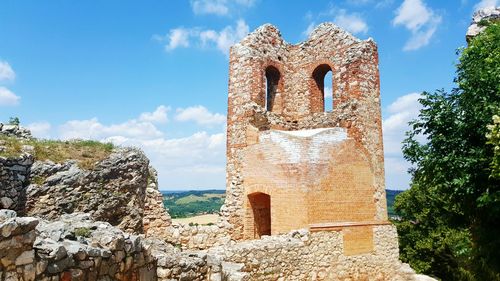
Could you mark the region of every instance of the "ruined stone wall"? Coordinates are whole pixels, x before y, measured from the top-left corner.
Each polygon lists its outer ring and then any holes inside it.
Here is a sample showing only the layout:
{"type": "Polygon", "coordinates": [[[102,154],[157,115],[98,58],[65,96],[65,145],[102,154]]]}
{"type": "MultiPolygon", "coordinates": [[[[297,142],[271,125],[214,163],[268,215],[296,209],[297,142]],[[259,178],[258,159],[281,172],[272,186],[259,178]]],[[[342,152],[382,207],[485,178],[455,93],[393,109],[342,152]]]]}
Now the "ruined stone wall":
{"type": "Polygon", "coordinates": [[[346,250],[344,242],[348,230],[334,231],[324,231],[311,233],[306,230],[299,230],[283,235],[266,237],[260,240],[246,241],[235,244],[231,246],[218,247],[210,249],[208,253],[233,264],[232,270],[225,270],[228,275],[238,276],[243,280],[394,280],[409,281],[417,278],[413,270],[407,265],[399,261],[396,230],[394,226],[388,225],[379,225],[372,228],[375,244],[374,251],[361,255],[350,255],[346,250]]]}
{"type": "Polygon", "coordinates": [[[130,236],[121,232],[107,224],[93,224],[88,215],[81,214],[76,217],[63,217],[60,221],[51,223],[30,217],[16,217],[15,213],[2,210],[0,216],[0,228],[2,235],[0,239],[0,280],[22,280],[26,281],[41,280],[154,280],[156,273],[155,261],[143,248],[138,236],[130,236]]]}
{"type": "MultiPolygon", "coordinates": [[[[28,130],[18,126],[8,125],[2,125],[6,135],[20,139],[22,151],[19,156],[0,157],[0,208],[14,210],[21,215],[28,215],[51,220],[56,219],[62,215],[77,212],[88,212],[94,219],[106,221],[128,232],[145,233],[149,236],[163,237],[167,235],[171,221],[167,211],[164,207],[162,195],[158,189],[156,170],[149,167],[149,161],[142,151],[134,148],[116,148],[108,157],[97,163],[90,169],[81,168],[77,160],[67,160],[61,163],[55,163],[49,160],[39,161],[33,155],[33,146],[23,144],[24,139],[31,135],[28,130]]],[[[0,140],[0,151],[8,144],[0,140]]]]}
{"type": "Polygon", "coordinates": [[[143,217],[149,168],[149,161],[142,151],[132,148],[117,148],[106,158],[99,162],[91,169],[84,169],[79,166],[77,161],[69,160],[62,163],[56,163],[49,161],[36,161],[31,168],[30,177],[30,184],[27,189],[27,201],[25,209],[27,215],[53,220],[64,214],[79,212],[85,212],[91,214],[94,219],[108,222],[128,232],[143,233],[143,217]]]}
{"type": "Polygon", "coordinates": [[[23,214],[26,201],[26,190],[31,166],[33,163],[33,157],[29,154],[23,154],[18,157],[0,157],[0,209],[12,209],[23,214]]]}
{"type": "Polygon", "coordinates": [[[191,280],[195,281],[242,280],[399,280],[403,281],[420,280],[413,270],[398,260],[397,236],[395,228],[390,225],[373,225],[368,227],[374,238],[374,251],[360,255],[353,254],[347,244],[352,228],[313,232],[300,230],[277,236],[267,236],[263,239],[222,245],[205,251],[181,251],[177,248],[157,239],[145,239],[140,236],[125,233],[106,222],[94,222],[88,214],[78,213],[62,216],[59,220],[51,222],[29,217],[17,217],[13,211],[0,210],[0,281],[15,280],[139,280],[148,281],[191,280]]]}
{"type": "Polygon", "coordinates": [[[167,237],[172,223],[171,218],[164,206],[163,201],[163,196],[159,190],[157,172],[151,165],[149,168],[148,185],[146,189],[146,193],[144,206],[143,223],[144,233],[148,237],[167,237]]]}
{"type": "Polygon", "coordinates": [[[272,223],[271,232],[275,234],[317,222],[358,220],[369,221],[386,221],[387,217],[385,196],[377,46],[372,40],[361,41],[332,24],[322,24],[315,29],[306,41],[296,45],[286,43],[276,28],[270,25],[262,26],[231,48],[230,58],[227,137],[227,194],[222,213],[228,222],[233,225],[232,238],[238,239],[255,237],[255,215],[249,195],[259,193],[270,195],[272,223]],[[324,112],[324,96],[318,81],[328,70],[332,70],[334,106],[332,112],[324,112]],[[342,131],[346,133],[341,141],[323,142],[316,150],[314,142],[322,137],[309,135],[312,129],[329,128],[334,131],[342,131]],[[272,99],[273,105],[271,109],[266,100],[266,76],[269,68],[279,73],[272,99]],[[347,191],[351,193],[350,198],[334,197],[347,191]],[[283,131],[298,131],[295,136],[285,136],[283,131]],[[287,211],[297,216],[297,221],[290,220],[287,211]],[[320,159],[308,153],[311,149],[320,155],[320,159]],[[348,212],[349,208],[360,212],[348,212]]]}
{"type": "Polygon", "coordinates": [[[17,217],[14,211],[0,209],[0,281],[9,281],[14,280],[27,281],[72,280],[77,281],[92,280],[151,281],[158,280],[162,281],[175,280],[221,280],[222,268],[220,260],[209,257],[206,253],[182,252],[171,245],[155,239],[144,239],[140,236],[127,234],[105,222],[94,222],[88,214],[78,213],[62,216],[59,220],[51,222],[31,217],[17,217]]]}
{"type": "Polygon", "coordinates": [[[177,246],[184,250],[193,249],[203,250],[215,246],[228,244],[231,240],[227,230],[229,227],[224,221],[213,225],[204,225],[186,224],[174,222],[167,230],[166,234],[163,236],[157,236],[165,239],[167,242],[177,246]]]}

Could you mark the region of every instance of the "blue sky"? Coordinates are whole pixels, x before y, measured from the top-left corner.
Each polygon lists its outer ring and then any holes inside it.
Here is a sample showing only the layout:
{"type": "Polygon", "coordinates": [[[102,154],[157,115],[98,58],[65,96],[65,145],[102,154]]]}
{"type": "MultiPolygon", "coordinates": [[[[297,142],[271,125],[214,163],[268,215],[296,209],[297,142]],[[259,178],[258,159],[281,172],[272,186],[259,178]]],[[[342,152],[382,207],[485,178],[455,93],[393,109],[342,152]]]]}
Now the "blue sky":
{"type": "Polygon", "coordinates": [[[296,43],[306,39],[308,31],[321,22],[332,21],[362,39],[373,37],[379,46],[382,106],[384,118],[387,187],[394,189],[408,188],[407,165],[400,154],[400,142],[407,127],[406,122],[415,116],[418,109],[417,99],[421,91],[452,87],[457,48],[465,45],[465,33],[474,11],[480,7],[500,5],[500,0],[473,0],[441,1],[416,0],[271,1],[255,0],[129,1],[116,0],[100,1],[38,1],[0,0],[0,121],[15,115],[40,138],[89,138],[142,147],[158,171],[161,189],[225,188],[225,118],[227,102],[228,48],[263,23],[272,23],[278,27],[287,42],[296,43]]]}

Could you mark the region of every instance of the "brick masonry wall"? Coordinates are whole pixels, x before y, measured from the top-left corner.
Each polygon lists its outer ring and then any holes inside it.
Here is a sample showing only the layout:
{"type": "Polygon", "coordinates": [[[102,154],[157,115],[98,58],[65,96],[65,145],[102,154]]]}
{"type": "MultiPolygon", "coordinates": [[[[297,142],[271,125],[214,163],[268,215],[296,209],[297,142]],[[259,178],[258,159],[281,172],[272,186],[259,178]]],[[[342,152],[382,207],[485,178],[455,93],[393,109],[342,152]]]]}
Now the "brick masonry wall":
{"type": "Polygon", "coordinates": [[[294,45],[285,42],[276,28],[270,25],[263,25],[231,48],[230,57],[227,136],[227,198],[221,213],[232,226],[231,234],[234,239],[251,238],[255,237],[253,210],[248,199],[249,194],[260,192],[271,195],[271,230],[274,235],[316,222],[348,221],[355,220],[385,221],[387,217],[385,196],[377,46],[371,39],[363,41],[356,38],[332,24],[322,24],[316,28],[305,42],[294,45]],[[332,69],[334,107],[331,112],[323,112],[323,95],[313,74],[332,69]],[[345,140],[325,142],[312,149],[320,137],[286,136],[278,131],[296,131],[300,134],[320,127],[344,132],[345,140]],[[266,93],[265,70],[271,66],[280,73],[271,111],[266,110],[266,93]],[[312,155],[304,155],[308,150],[322,157],[319,163],[312,155]],[[294,221],[286,216],[285,212],[294,213],[294,221]],[[338,193],[348,193],[349,199],[338,193]],[[299,156],[298,160],[291,156],[299,156]]]}

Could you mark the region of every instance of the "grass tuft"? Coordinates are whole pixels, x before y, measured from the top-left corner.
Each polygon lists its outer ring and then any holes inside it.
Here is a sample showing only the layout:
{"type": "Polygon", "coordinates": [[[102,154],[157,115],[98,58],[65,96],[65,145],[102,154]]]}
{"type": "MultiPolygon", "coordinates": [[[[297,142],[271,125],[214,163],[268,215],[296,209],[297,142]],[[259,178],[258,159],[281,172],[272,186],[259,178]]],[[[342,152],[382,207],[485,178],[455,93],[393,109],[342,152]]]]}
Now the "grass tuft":
{"type": "Polygon", "coordinates": [[[91,236],[92,231],[88,228],[84,227],[79,227],[81,228],[76,228],[74,233],[75,233],[76,237],[77,236],[88,238],[91,236]]]}
{"type": "Polygon", "coordinates": [[[49,160],[57,163],[61,163],[67,160],[73,159],[79,162],[79,166],[84,169],[90,169],[94,168],[95,164],[109,156],[114,148],[114,145],[110,143],[103,143],[91,140],[72,140],[68,141],[52,140],[40,140],[36,139],[24,140],[12,137],[0,136],[0,144],[6,147],[6,150],[0,152],[0,156],[5,157],[15,157],[21,155],[23,145],[28,145],[34,147],[34,157],[39,161],[49,160]]]}

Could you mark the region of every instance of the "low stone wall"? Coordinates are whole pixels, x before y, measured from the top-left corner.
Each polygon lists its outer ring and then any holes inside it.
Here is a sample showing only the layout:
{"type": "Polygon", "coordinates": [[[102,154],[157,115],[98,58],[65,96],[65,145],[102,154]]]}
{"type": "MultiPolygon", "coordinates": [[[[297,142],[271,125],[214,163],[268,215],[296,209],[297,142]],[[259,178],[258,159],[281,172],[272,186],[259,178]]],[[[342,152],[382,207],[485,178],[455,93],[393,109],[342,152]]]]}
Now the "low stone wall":
{"type": "Polygon", "coordinates": [[[15,211],[7,210],[0,210],[0,281],[21,280],[25,281],[40,280],[138,280],[148,281],[157,280],[163,281],[174,280],[221,280],[220,263],[211,263],[207,254],[200,252],[182,252],[173,246],[156,239],[145,239],[139,235],[127,234],[105,222],[94,222],[89,214],[79,213],[64,215],[57,221],[50,222],[30,217],[16,217],[15,211]]]}
{"type": "Polygon", "coordinates": [[[412,269],[399,261],[397,235],[395,227],[391,225],[373,226],[374,250],[368,253],[349,256],[344,254],[342,231],[326,231],[311,233],[306,230],[294,231],[286,235],[272,236],[266,236],[262,239],[237,243],[230,246],[216,247],[208,250],[209,254],[219,257],[224,262],[230,262],[234,265],[223,270],[226,276],[237,276],[242,280],[399,280],[403,281],[416,280],[416,275],[412,269]]]}
{"type": "Polygon", "coordinates": [[[13,211],[2,210],[0,217],[0,229],[1,233],[0,248],[1,262],[0,280],[128,280],[156,280],[155,261],[143,247],[139,236],[126,234],[106,223],[94,223],[87,214],[75,214],[61,217],[61,220],[52,223],[29,217],[16,217],[13,211]]]}
{"type": "Polygon", "coordinates": [[[26,190],[31,166],[34,160],[32,156],[28,154],[22,154],[21,156],[8,158],[4,157],[0,157],[0,209],[11,209],[23,213],[26,201],[26,190]]]}
{"type": "Polygon", "coordinates": [[[184,250],[193,249],[201,250],[216,246],[225,245],[231,241],[230,237],[228,234],[228,229],[232,226],[222,221],[214,225],[205,225],[185,224],[173,222],[171,226],[167,230],[166,234],[164,237],[167,242],[177,246],[184,250]]]}
{"type": "Polygon", "coordinates": [[[189,251],[185,252],[181,252],[179,248],[175,248],[172,251],[172,245],[164,243],[165,242],[155,239],[146,239],[144,242],[145,247],[155,259],[157,266],[156,270],[157,274],[157,280],[163,281],[184,280],[188,280],[199,281],[204,280],[219,281],[221,280],[220,261],[209,257],[206,252],[196,251],[198,252],[189,251]]]}

